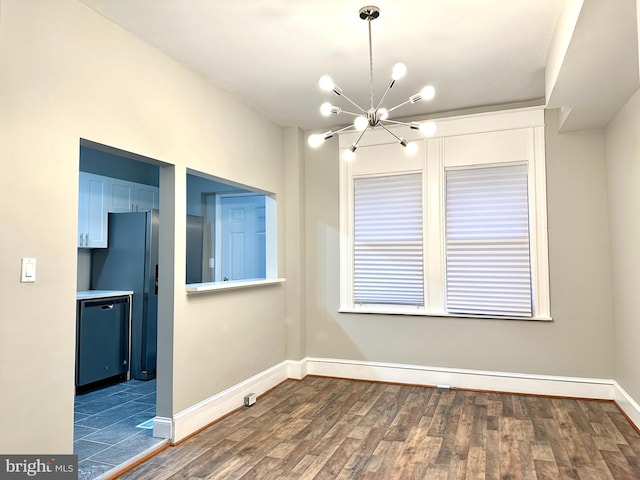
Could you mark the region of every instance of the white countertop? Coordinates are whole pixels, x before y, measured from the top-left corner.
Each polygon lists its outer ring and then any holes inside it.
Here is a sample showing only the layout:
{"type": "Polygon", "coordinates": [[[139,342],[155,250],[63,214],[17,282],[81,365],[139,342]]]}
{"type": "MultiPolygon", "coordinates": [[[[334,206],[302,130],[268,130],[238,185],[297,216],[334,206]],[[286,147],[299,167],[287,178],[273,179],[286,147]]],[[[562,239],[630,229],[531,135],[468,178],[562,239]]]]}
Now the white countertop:
{"type": "Polygon", "coordinates": [[[76,296],[76,300],[84,300],[102,298],[116,297],[121,296],[130,295],[134,293],[133,291],[109,290],[89,290],[85,291],[77,291],[76,296]]]}

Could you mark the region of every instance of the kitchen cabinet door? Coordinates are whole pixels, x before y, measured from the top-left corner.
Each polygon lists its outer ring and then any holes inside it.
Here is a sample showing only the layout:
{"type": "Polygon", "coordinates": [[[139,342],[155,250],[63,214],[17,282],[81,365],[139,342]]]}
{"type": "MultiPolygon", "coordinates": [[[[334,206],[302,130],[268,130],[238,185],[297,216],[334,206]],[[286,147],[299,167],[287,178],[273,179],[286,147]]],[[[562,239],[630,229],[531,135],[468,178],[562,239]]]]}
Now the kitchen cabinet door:
{"type": "Polygon", "coordinates": [[[107,205],[107,182],[105,177],[84,172],[80,172],[79,177],[78,227],[78,242],[77,246],[80,248],[106,248],[108,240],[107,229],[108,214],[107,205]]]}
{"type": "Polygon", "coordinates": [[[148,211],[158,208],[158,193],[159,189],[156,187],[118,179],[111,178],[109,186],[109,204],[108,208],[110,212],[118,213],[123,212],[133,212],[148,211]]]}
{"type": "Polygon", "coordinates": [[[136,195],[138,210],[136,211],[148,211],[159,208],[159,190],[157,187],[145,185],[138,185],[136,191],[136,195]]]}
{"type": "Polygon", "coordinates": [[[109,200],[108,211],[116,213],[135,211],[134,204],[134,188],[132,182],[117,179],[109,178],[109,200]]]}

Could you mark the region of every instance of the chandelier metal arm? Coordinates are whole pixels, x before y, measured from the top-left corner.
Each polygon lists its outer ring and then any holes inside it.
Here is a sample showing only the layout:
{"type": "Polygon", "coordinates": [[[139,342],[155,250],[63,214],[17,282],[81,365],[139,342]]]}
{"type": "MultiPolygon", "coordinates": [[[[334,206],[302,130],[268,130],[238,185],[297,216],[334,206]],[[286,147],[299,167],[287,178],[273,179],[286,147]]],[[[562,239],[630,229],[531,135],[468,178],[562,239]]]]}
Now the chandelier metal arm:
{"type": "Polygon", "coordinates": [[[401,145],[406,146],[407,142],[406,140],[400,137],[394,133],[389,129],[382,123],[381,122],[377,124],[385,130],[395,138],[396,138],[401,145]]]}
{"type": "Polygon", "coordinates": [[[352,145],[350,148],[352,152],[356,152],[354,151],[358,148],[359,144],[360,141],[369,127],[366,127],[361,133],[357,140],[352,145]]]}
{"type": "MultiPolygon", "coordinates": [[[[359,116],[363,114],[361,113],[351,112],[349,111],[341,110],[340,113],[355,116],[359,116]]],[[[367,113],[365,112],[363,111],[363,113],[367,113]]]]}
{"type": "Polygon", "coordinates": [[[411,98],[393,107],[388,109],[388,111],[389,113],[405,105],[411,103],[415,103],[413,102],[412,102],[411,98]]]}
{"type": "Polygon", "coordinates": [[[415,122],[406,122],[387,119],[384,122],[398,125],[408,126],[412,129],[419,129],[419,125],[415,122]]]}
{"type": "Polygon", "coordinates": [[[341,93],[340,96],[344,98],[357,108],[359,111],[366,115],[367,112],[361,107],[346,95],[343,93],[341,93]]]}
{"type": "Polygon", "coordinates": [[[388,85],[384,93],[375,108],[376,110],[379,109],[387,94],[394,85],[395,84],[395,80],[393,78],[388,85]]]}
{"type": "Polygon", "coordinates": [[[387,123],[403,125],[410,126],[410,124],[406,122],[399,121],[395,120],[387,119],[383,122],[387,123]]]}
{"type": "Polygon", "coordinates": [[[324,134],[326,139],[330,138],[334,135],[343,132],[347,131],[351,129],[355,129],[355,125],[349,125],[347,126],[334,131],[329,131],[324,134]]]}

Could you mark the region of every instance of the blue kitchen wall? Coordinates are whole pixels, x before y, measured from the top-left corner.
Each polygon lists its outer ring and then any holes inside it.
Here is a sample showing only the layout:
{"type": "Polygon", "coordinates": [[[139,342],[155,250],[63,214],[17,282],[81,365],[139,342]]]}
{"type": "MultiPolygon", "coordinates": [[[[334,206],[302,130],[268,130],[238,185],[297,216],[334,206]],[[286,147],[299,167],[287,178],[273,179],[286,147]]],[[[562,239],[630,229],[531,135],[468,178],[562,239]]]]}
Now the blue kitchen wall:
{"type": "Polygon", "coordinates": [[[155,165],[123,156],[89,147],[82,144],[80,146],[80,157],[79,170],[85,172],[153,186],[159,187],[159,167],[155,165]]]}
{"type": "Polygon", "coordinates": [[[250,190],[243,189],[239,187],[216,181],[193,174],[187,174],[187,214],[199,216],[203,216],[202,199],[202,194],[206,193],[208,194],[226,192],[249,192],[250,190]]]}

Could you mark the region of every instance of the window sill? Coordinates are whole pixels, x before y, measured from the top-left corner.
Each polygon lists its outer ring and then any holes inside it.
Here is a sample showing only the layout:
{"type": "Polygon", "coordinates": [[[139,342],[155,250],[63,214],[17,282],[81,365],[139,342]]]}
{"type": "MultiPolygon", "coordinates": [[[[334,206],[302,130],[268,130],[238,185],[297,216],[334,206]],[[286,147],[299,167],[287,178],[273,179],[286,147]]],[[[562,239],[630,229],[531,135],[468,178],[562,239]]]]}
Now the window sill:
{"type": "Polygon", "coordinates": [[[550,322],[554,319],[549,316],[521,317],[513,316],[485,315],[453,314],[442,312],[428,312],[424,310],[416,309],[415,310],[391,308],[387,309],[383,308],[364,308],[339,308],[338,313],[372,314],[377,315],[394,315],[417,316],[431,317],[450,318],[462,318],[479,319],[519,321],[536,321],[550,322]]]}
{"type": "Polygon", "coordinates": [[[236,289],[249,288],[283,283],[287,280],[284,278],[277,278],[273,279],[247,280],[236,281],[214,282],[187,284],[185,288],[187,295],[236,289]]]}

